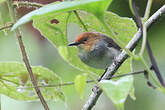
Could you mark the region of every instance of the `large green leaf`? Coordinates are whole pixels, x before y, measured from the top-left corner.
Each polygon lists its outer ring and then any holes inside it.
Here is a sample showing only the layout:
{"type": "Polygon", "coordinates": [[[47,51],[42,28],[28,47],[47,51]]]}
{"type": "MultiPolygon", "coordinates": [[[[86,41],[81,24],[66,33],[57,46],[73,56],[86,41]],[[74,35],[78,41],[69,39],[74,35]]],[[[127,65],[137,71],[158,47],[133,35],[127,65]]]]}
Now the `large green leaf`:
{"type": "Polygon", "coordinates": [[[55,44],[59,51],[61,56],[67,61],[75,67],[81,70],[81,71],[85,71],[97,73],[102,73],[102,71],[91,68],[85,65],[81,62],[77,56],[77,49],[73,47],[68,48],[67,43],[68,45],[67,36],[67,28],[66,28],[68,23],[78,23],[82,27],[81,23],[79,21],[75,15],[75,14],[70,12],[68,13],[60,13],[63,12],[70,11],[74,9],[81,9],[91,13],[93,13],[91,14],[84,12],[78,12],[89,31],[94,31],[101,32],[106,34],[107,33],[103,26],[94,15],[98,16],[102,16],[105,15],[105,22],[109,24],[115,32],[117,37],[118,37],[126,43],[128,42],[136,31],[136,26],[133,21],[132,19],[126,18],[122,18],[112,13],[108,12],[107,11],[104,15],[104,12],[111,1],[112,0],[78,0],[80,1],[65,2],[54,4],[47,5],[39,9],[29,13],[23,17],[14,25],[13,29],[17,27],[18,25],[23,24],[23,23],[33,19],[34,25],[35,29],[36,28],[47,38],[54,44],[55,44]],[[51,24],[50,21],[54,19],[55,19],[59,22],[57,23],[51,24]]]}
{"type": "MultiPolygon", "coordinates": [[[[130,96],[130,92],[132,97],[133,95],[135,100],[134,91],[131,91],[133,88],[134,90],[133,85],[133,76],[126,76],[128,77],[124,77],[116,79],[107,80],[105,81],[106,80],[101,81],[101,86],[103,90],[112,101],[115,105],[118,110],[123,110],[124,108],[124,103],[129,93],[130,96]]],[[[131,59],[127,59],[122,65],[116,73],[117,74],[121,74],[125,73],[125,74],[131,71],[131,63],[130,65],[131,59]]]]}
{"type": "MultiPolygon", "coordinates": [[[[48,16],[37,17],[33,22],[33,26],[39,30],[42,34],[44,36],[56,46],[59,51],[60,55],[70,64],[75,67],[84,72],[94,73],[101,74],[103,71],[97,69],[93,69],[93,68],[87,66],[81,62],[77,55],[78,53],[77,48],[73,47],[68,47],[67,32],[67,24],[71,23],[75,23],[79,24],[79,25],[83,31],[85,31],[83,27],[79,21],[74,13],[70,12],[69,13],[65,13],[56,15],[53,14],[48,16]],[[53,20],[59,21],[57,23],[51,24],[52,19],[53,20]]],[[[131,38],[136,31],[136,26],[133,21],[132,19],[119,17],[119,16],[110,12],[106,12],[105,15],[106,22],[110,25],[120,39],[125,43],[127,43],[131,38]]],[[[78,12],[80,17],[81,17],[89,32],[90,31],[94,31],[101,32],[106,34],[107,33],[103,26],[102,25],[97,19],[96,17],[91,14],[89,14],[85,12],[79,11],[81,12],[78,12]]]]}
{"type": "Polygon", "coordinates": [[[15,24],[14,25],[11,30],[13,30],[17,28],[19,26],[30,21],[34,18],[38,16],[45,15],[43,16],[54,14],[70,11],[77,10],[86,10],[88,12],[95,14],[97,17],[97,15],[101,17],[101,14],[102,16],[104,12],[107,8],[111,2],[113,0],[79,0],[77,1],[66,1],[58,3],[55,3],[49,4],[37,10],[35,10],[27,14],[20,19],[19,19],[17,23],[15,24]]]}
{"type": "Polygon", "coordinates": [[[70,64],[81,71],[91,73],[98,73],[98,74],[103,72],[102,70],[98,70],[85,65],[85,64],[81,62],[77,55],[78,51],[77,52],[77,48],[73,47],[68,47],[68,42],[66,34],[67,34],[67,23],[69,19],[72,19],[69,13],[65,13],[63,14],[59,14],[59,15],[55,17],[51,16],[42,17],[40,18],[34,19],[33,24],[33,26],[39,30],[42,34],[44,36],[56,46],[61,56],[70,64]],[[50,22],[53,18],[54,19],[58,20],[59,23],[55,24],[51,24],[50,22]]]}
{"type": "Polygon", "coordinates": [[[127,77],[123,77],[117,80],[102,80],[100,83],[101,86],[103,90],[106,94],[112,101],[116,106],[117,109],[120,110],[124,110],[124,103],[127,97],[129,92],[131,89],[133,82],[133,76],[125,76],[127,77]]]}
{"type": "MultiPolygon", "coordinates": [[[[38,98],[34,90],[34,88],[28,88],[29,86],[32,87],[32,84],[25,66],[24,65],[24,64],[16,62],[0,62],[0,84],[1,88],[0,89],[0,93],[8,96],[17,100],[29,100],[27,101],[33,100],[37,100],[38,98]]],[[[55,73],[48,69],[41,66],[32,66],[32,69],[35,77],[38,83],[38,85],[47,85],[60,84],[61,82],[61,81],[57,75],[55,73]]],[[[62,92],[60,87],[56,87],[52,88],[41,88],[41,91],[45,99],[50,100],[55,100],[60,99],[64,101],[65,101],[65,98],[62,92]]]]}

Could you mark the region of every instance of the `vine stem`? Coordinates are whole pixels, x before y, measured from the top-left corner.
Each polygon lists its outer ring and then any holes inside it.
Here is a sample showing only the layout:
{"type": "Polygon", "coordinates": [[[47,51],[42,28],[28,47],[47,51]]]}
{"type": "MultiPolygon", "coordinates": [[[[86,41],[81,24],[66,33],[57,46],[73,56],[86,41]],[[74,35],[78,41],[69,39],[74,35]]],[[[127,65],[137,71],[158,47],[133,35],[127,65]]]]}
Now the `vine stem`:
{"type": "Polygon", "coordinates": [[[159,83],[154,77],[150,69],[147,65],[143,57],[141,55],[140,59],[142,63],[143,61],[144,66],[146,67],[146,71],[147,71],[154,82],[155,84],[161,88],[161,85],[159,83]]]}
{"type": "Polygon", "coordinates": [[[145,21],[149,18],[150,12],[152,5],[152,0],[148,0],[147,5],[145,12],[144,19],[145,21]]]}
{"type": "Polygon", "coordinates": [[[142,56],[144,52],[145,47],[146,47],[147,33],[146,26],[144,22],[147,22],[145,21],[149,18],[150,12],[150,10],[152,6],[152,0],[148,0],[145,12],[143,19],[143,37],[141,49],[139,53],[140,56],[142,56]]]}
{"type": "MultiPolygon", "coordinates": [[[[137,23],[138,23],[138,25],[142,32],[143,38],[141,49],[139,54],[140,58],[140,60],[144,65],[148,73],[151,73],[149,74],[157,86],[161,88],[161,86],[157,80],[154,78],[150,69],[147,65],[144,59],[143,55],[146,44],[147,38],[147,28],[145,22],[147,21],[142,21],[140,17],[136,8],[136,5],[134,1],[133,0],[132,6],[134,10],[135,15],[137,23]]],[[[147,6],[145,7],[147,7],[145,12],[149,14],[144,14],[147,15],[149,16],[151,5],[152,7],[152,0],[148,0],[147,6]]],[[[165,81],[159,79],[160,78],[162,76],[157,74],[160,74],[158,73],[155,74],[158,76],[161,76],[160,77],[159,77],[158,78],[161,84],[162,84],[163,87],[164,86],[164,82],[165,81]]],[[[153,64],[152,62],[152,66],[156,66],[153,64]]],[[[144,18],[148,19],[147,17],[144,18]]],[[[153,53],[148,53],[151,54],[153,53]]]]}
{"type": "Polygon", "coordinates": [[[142,31],[143,35],[141,47],[139,54],[139,56],[143,56],[144,51],[145,49],[147,37],[147,30],[145,24],[143,22],[143,33],[142,31]]]}
{"type": "MultiPolygon", "coordinates": [[[[106,72],[102,78],[103,79],[111,79],[111,78],[120,66],[128,57],[127,53],[124,51],[122,51],[120,55],[116,58],[118,62],[114,63],[109,67],[108,68],[107,72],[106,72]]],[[[98,99],[102,92],[102,90],[97,86],[96,86],[91,90],[93,90],[90,96],[89,95],[89,99],[86,102],[82,108],[82,110],[91,110],[96,103],[98,99]]],[[[165,14],[165,5],[163,5],[160,9],[153,14],[145,23],[146,27],[149,28],[149,26],[155,22],[155,20],[157,20],[164,12],[165,14]]],[[[127,49],[133,50],[136,46],[141,37],[142,33],[140,29],[139,29],[132,39],[127,45],[126,48],[129,48],[127,49]]]]}
{"type": "Polygon", "coordinates": [[[133,15],[135,15],[132,5],[132,0],[129,0],[129,7],[133,15]]]}
{"type": "MultiPolygon", "coordinates": [[[[18,40],[22,55],[23,59],[24,62],[26,67],[31,79],[32,83],[39,98],[42,104],[45,109],[45,110],[49,110],[49,108],[43,96],[44,95],[42,95],[37,83],[36,79],[34,77],[34,73],[33,75],[32,69],[29,62],[26,52],[22,39],[21,33],[20,33],[19,29],[17,29],[15,30],[16,36],[18,40]]],[[[16,21],[16,14],[14,8],[12,4],[12,1],[11,0],[7,0],[9,11],[9,13],[13,23],[17,22],[16,21]]]]}

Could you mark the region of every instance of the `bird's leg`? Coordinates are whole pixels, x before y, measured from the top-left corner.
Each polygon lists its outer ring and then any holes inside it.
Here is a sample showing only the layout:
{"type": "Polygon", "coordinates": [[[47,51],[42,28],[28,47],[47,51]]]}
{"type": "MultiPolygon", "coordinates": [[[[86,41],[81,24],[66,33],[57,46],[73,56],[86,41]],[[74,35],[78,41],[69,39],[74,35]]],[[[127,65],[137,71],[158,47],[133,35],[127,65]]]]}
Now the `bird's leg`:
{"type": "MultiPolygon", "coordinates": [[[[107,72],[108,68],[106,68],[104,72],[98,80],[99,83],[106,72],[107,72]]],[[[97,91],[99,87],[98,87],[97,83],[92,90],[94,92],[99,92],[97,91]]]]}
{"type": "Polygon", "coordinates": [[[149,76],[147,71],[144,71],[144,77],[145,77],[147,81],[147,85],[150,87],[154,89],[156,89],[156,88],[149,80],[149,76]]]}
{"type": "Polygon", "coordinates": [[[98,83],[100,81],[106,72],[107,72],[108,68],[106,68],[104,72],[98,80],[98,83]]]}
{"type": "MultiPolygon", "coordinates": [[[[108,68],[106,68],[104,72],[98,80],[98,83],[100,81],[106,72],[107,72],[108,68]]],[[[114,57],[113,61],[115,65],[119,62],[118,61],[116,57],[114,55],[114,57]]]]}

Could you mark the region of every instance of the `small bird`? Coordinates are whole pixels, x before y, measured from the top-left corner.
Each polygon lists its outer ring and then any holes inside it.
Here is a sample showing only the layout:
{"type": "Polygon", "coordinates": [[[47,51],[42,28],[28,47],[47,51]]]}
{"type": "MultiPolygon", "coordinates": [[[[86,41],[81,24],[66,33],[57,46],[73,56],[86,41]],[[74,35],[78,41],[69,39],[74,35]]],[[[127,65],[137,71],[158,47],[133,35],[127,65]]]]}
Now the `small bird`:
{"type": "Polygon", "coordinates": [[[82,62],[83,62],[89,66],[93,67],[94,68],[101,69],[105,69],[109,67],[115,59],[115,58],[121,51],[121,49],[118,44],[114,42],[114,40],[101,33],[97,32],[85,32],[80,34],[79,34],[74,41],[74,42],[69,44],[68,46],[77,46],[79,51],[78,54],[78,55],[82,62]]]}

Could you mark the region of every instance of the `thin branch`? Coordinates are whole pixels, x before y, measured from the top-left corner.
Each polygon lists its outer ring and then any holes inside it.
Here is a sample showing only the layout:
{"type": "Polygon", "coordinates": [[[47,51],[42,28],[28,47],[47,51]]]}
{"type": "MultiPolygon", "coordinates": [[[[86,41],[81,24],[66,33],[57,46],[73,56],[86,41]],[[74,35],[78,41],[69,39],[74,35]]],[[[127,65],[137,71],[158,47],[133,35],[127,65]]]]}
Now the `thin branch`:
{"type": "Polygon", "coordinates": [[[7,29],[7,28],[11,28],[13,25],[13,23],[8,23],[10,24],[5,24],[5,26],[1,27],[0,26],[0,30],[7,29]]]}
{"type": "MultiPolygon", "coordinates": [[[[65,86],[74,85],[74,82],[67,82],[65,83],[58,84],[50,85],[38,85],[38,87],[42,88],[42,87],[46,88],[44,87],[58,87],[65,86]]],[[[117,75],[112,77],[111,79],[119,78],[122,77],[127,76],[140,74],[145,72],[145,70],[142,70],[138,71],[125,74],[117,75]]],[[[86,83],[92,83],[98,81],[96,80],[87,80],[86,83]]],[[[21,89],[32,88],[34,88],[34,85],[33,87],[31,86],[24,86],[26,87],[21,87],[21,89]]]]}
{"type": "MultiPolygon", "coordinates": [[[[120,66],[128,57],[128,56],[125,51],[121,51],[123,52],[116,58],[118,61],[117,63],[114,63],[110,66],[105,74],[102,79],[110,79],[114,74],[120,66]]],[[[97,100],[101,94],[102,92],[102,90],[97,86],[93,88],[93,91],[89,97],[89,98],[85,104],[84,105],[82,109],[83,110],[91,110],[95,104],[96,104],[97,100]]],[[[145,24],[148,29],[150,25],[154,23],[154,21],[158,19],[162,14],[163,13],[165,13],[165,5],[162,6],[162,7],[149,18],[145,24]]],[[[140,29],[139,29],[137,33],[134,36],[131,41],[127,44],[126,48],[127,48],[131,50],[133,50],[136,46],[138,42],[141,37],[142,33],[140,29]]]]}
{"type": "Polygon", "coordinates": [[[13,4],[14,7],[32,7],[39,8],[45,5],[39,3],[27,1],[14,1],[13,4]]]}
{"type": "MultiPolygon", "coordinates": [[[[49,108],[43,96],[42,95],[40,90],[38,86],[37,87],[37,82],[35,78],[34,77],[34,73],[33,75],[32,69],[29,62],[25,49],[22,39],[22,37],[20,33],[19,29],[17,29],[15,30],[16,36],[18,40],[22,55],[23,59],[24,62],[26,67],[31,79],[32,83],[35,88],[35,90],[41,102],[45,109],[45,110],[49,110],[49,108]]],[[[12,4],[12,0],[7,0],[8,4],[8,6],[11,19],[12,17],[12,22],[16,22],[16,14],[14,8],[12,4]]]]}

